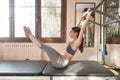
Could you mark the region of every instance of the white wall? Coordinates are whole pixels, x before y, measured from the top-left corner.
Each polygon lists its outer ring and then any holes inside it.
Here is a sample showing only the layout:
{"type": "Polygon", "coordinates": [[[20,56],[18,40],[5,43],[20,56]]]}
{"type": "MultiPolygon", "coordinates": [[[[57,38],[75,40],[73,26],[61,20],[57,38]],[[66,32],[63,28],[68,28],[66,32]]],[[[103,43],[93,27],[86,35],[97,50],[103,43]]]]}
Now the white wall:
{"type": "Polygon", "coordinates": [[[0,43],[0,60],[2,60],[3,59],[4,47],[3,43],[0,43]]]}
{"type": "Polygon", "coordinates": [[[118,44],[108,44],[107,47],[108,52],[109,56],[108,54],[109,57],[105,60],[108,61],[107,63],[112,66],[115,67],[113,66],[118,67],[120,68],[120,45],[118,44]]]}

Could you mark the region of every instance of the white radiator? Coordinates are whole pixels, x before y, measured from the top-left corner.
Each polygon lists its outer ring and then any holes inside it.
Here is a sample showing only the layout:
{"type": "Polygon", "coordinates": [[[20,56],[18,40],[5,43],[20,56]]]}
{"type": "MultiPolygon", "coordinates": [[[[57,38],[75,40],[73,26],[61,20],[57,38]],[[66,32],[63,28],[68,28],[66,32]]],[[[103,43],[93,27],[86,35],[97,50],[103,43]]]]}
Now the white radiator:
{"type": "Polygon", "coordinates": [[[4,43],[4,52],[3,59],[6,60],[28,60],[26,59],[33,60],[41,60],[41,49],[36,47],[33,43],[4,43]]]}

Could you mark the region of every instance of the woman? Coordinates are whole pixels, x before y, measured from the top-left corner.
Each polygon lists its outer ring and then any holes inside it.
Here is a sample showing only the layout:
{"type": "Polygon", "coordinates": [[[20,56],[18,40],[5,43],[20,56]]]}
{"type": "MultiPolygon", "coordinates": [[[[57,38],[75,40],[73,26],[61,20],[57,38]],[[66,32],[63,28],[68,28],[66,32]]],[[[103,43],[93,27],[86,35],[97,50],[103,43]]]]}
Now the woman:
{"type": "Polygon", "coordinates": [[[36,46],[44,50],[47,54],[50,59],[51,62],[53,66],[58,68],[62,68],[68,65],[74,55],[78,48],[82,53],[83,51],[83,43],[82,45],[83,41],[82,42],[83,38],[83,35],[87,26],[89,22],[89,20],[91,17],[91,15],[92,11],[87,11],[88,14],[84,23],[82,27],[81,26],[81,30],[79,26],[82,19],[82,16],[80,19],[76,27],[72,27],[70,31],[69,35],[71,39],[71,41],[69,41],[64,52],[64,55],[62,55],[58,52],[49,46],[44,44],[43,42],[39,41],[33,36],[29,27],[24,26],[24,31],[26,36],[30,38],[32,42],[36,44],[36,46]]]}

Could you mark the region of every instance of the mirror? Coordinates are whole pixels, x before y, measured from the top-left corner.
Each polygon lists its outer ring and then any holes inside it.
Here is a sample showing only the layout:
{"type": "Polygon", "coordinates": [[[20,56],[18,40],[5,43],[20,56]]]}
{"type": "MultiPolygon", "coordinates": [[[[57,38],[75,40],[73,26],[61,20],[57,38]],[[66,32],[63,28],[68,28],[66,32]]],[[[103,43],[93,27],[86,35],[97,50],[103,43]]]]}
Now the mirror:
{"type": "MultiPolygon", "coordinates": [[[[94,47],[94,34],[95,24],[91,23],[90,21],[88,26],[89,27],[87,27],[83,37],[84,39],[84,46],[89,47],[94,47]]],[[[94,8],[95,7],[95,3],[90,3],[84,2],[86,3],[76,3],[75,6],[75,26],[76,24],[79,20],[80,17],[84,15],[83,14],[87,11],[88,8],[94,8]]],[[[91,20],[95,20],[95,15],[93,12],[91,20]]],[[[83,19],[80,25],[83,26],[81,25],[85,22],[84,21],[83,19]]]]}

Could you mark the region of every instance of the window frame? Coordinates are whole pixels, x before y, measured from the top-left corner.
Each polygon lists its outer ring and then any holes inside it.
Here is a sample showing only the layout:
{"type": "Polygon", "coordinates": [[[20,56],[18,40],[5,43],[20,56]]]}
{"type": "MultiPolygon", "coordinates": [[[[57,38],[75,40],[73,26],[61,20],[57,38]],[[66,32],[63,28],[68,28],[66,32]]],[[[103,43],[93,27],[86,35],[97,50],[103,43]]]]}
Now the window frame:
{"type": "MultiPolygon", "coordinates": [[[[41,35],[41,15],[40,17],[41,13],[41,0],[35,0],[35,37],[42,41],[46,43],[62,43],[66,42],[66,15],[67,3],[66,5],[67,0],[61,0],[61,35],[60,37],[56,37],[52,38],[54,37],[50,37],[42,38],[41,35]]],[[[9,37],[0,37],[0,42],[31,42],[29,38],[23,37],[15,37],[15,24],[14,20],[15,22],[14,18],[15,20],[14,7],[14,0],[9,0],[9,18],[10,16],[9,20],[10,24],[9,22],[9,28],[10,26],[9,31],[9,37]]]]}

